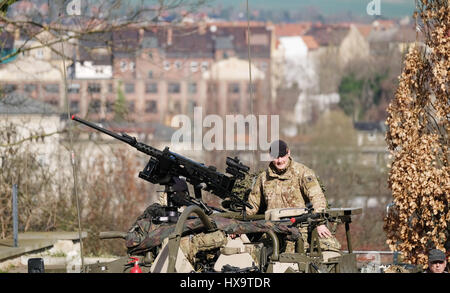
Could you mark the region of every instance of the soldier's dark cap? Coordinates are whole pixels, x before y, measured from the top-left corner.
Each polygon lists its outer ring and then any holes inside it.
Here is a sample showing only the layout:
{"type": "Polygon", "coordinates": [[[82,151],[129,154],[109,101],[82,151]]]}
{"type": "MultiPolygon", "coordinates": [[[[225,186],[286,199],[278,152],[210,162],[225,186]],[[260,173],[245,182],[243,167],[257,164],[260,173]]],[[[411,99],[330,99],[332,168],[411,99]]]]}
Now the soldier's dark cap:
{"type": "Polygon", "coordinates": [[[428,261],[430,262],[439,261],[445,261],[446,259],[445,253],[442,251],[437,249],[433,249],[429,251],[428,261]]]}
{"type": "Polygon", "coordinates": [[[288,148],[287,143],[282,140],[276,140],[271,143],[269,151],[272,158],[276,158],[283,157],[287,154],[289,149],[288,148]]]}

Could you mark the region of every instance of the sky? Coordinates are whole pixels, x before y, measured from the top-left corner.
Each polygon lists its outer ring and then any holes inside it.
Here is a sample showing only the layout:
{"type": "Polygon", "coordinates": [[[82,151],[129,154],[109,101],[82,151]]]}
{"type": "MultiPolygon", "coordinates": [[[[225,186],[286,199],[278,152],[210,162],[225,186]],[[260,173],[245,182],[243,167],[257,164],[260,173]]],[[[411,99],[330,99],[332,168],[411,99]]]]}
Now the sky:
{"type": "MultiPolygon", "coordinates": [[[[369,21],[375,17],[374,15],[368,15],[367,8],[369,4],[378,4],[380,18],[404,18],[405,16],[412,17],[415,7],[415,0],[248,0],[250,12],[262,9],[269,11],[277,11],[303,12],[308,14],[312,7],[325,17],[335,15],[347,15],[354,16],[358,19],[370,18],[369,21]]],[[[233,7],[235,11],[246,11],[247,0],[203,0],[207,3],[202,6],[211,8],[220,6],[221,8],[233,7]]],[[[102,0],[111,3],[122,3],[125,10],[131,7],[140,7],[143,5],[152,5],[159,6],[160,0],[124,0],[120,1],[114,0],[102,0]]],[[[202,0],[164,0],[165,5],[180,3],[185,3],[184,8],[190,8],[192,3],[196,3],[202,0]]],[[[97,0],[71,0],[80,3],[85,7],[91,3],[97,3],[101,2],[97,0]]],[[[35,3],[52,3],[52,0],[30,0],[35,3]]],[[[67,4],[70,0],[65,0],[67,4]]]]}
{"type": "MultiPolygon", "coordinates": [[[[410,16],[414,13],[415,4],[415,0],[248,0],[250,10],[261,9],[283,10],[302,9],[313,6],[315,6],[326,15],[337,13],[350,11],[355,15],[368,15],[366,9],[370,2],[374,1],[379,3],[380,11],[380,15],[389,18],[394,17],[398,18],[406,16],[410,16]]],[[[212,3],[221,4],[223,7],[232,6],[236,8],[238,7],[242,9],[246,9],[246,0],[213,0],[212,3]]]]}

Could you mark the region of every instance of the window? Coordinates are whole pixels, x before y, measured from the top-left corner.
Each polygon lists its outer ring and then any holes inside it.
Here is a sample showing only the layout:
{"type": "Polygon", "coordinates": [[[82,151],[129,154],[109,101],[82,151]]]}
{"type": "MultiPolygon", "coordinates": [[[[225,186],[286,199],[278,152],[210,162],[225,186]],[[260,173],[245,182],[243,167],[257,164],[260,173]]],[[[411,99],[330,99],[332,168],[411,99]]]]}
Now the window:
{"type": "Polygon", "coordinates": [[[376,132],[374,131],[372,131],[368,133],[368,140],[371,142],[375,141],[377,136],[376,137],[376,132]]]}
{"type": "Polygon", "coordinates": [[[228,91],[229,93],[233,93],[235,94],[240,92],[240,88],[239,84],[235,83],[232,83],[228,85],[228,91]]]}
{"type": "Polygon", "coordinates": [[[89,83],[88,86],[88,93],[100,93],[101,91],[101,85],[98,83],[89,83]]]}
{"type": "Polygon", "coordinates": [[[145,110],[146,113],[157,113],[157,101],[153,100],[149,100],[151,101],[146,101],[146,105],[145,110]]]}
{"type": "Polygon", "coordinates": [[[261,62],[260,66],[262,71],[266,71],[268,67],[268,66],[267,62],[261,62]]]}
{"type": "Polygon", "coordinates": [[[158,91],[158,84],[156,83],[146,83],[146,93],[157,93],[158,91]]]}
{"type": "Polygon", "coordinates": [[[250,93],[250,89],[252,89],[252,93],[255,93],[256,89],[255,84],[252,84],[250,88],[250,84],[247,84],[247,93],[250,93]]]}
{"type": "Polygon", "coordinates": [[[135,71],[136,65],[134,62],[130,62],[129,67],[130,71],[133,72],[135,71]]]}
{"type": "Polygon", "coordinates": [[[112,113],[114,110],[114,101],[106,101],[106,112],[108,113],[112,113]]]}
{"type": "Polygon", "coordinates": [[[163,66],[165,70],[170,70],[170,62],[168,61],[164,61],[163,66]]]}
{"type": "Polygon", "coordinates": [[[208,70],[208,63],[209,62],[205,61],[201,63],[201,71],[203,72],[207,70],[208,70]]]}
{"type": "Polygon", "coordinates": [[[13,84],[6,84],[1,87],[1,88],[4,93],[6,93],[6,94],[15,92],[17,89],[17,85],[13,84]]]}
{"type": "Polygon", "coordinates": [[[24,91],[28,93],[32,93],[32,92],[36,91],[37,87],[35,84],[25,84],[24,87],[24,91]]]}
{"type": "Polygon", "coordinates": [[[197,92],[197,83],[193,82],[192,82],[188,84],[188,92],[191,94],[196,94],[197,92]]]}
{"type": "Polygon", "coordinates": [[[240,101],[239,99],[235,99],[232,101],[231,108],[232,109],[230,109],[232,113],[239,113],[240,111],[240,101]]]}
{"type": "Polygon", "coordinates": [[[188,100],[187,103],[187,111],[188,113],[192,113],[194,112],[194,108],[197,107],[197,102],[193,100],[188,100]]]}
{"type": "Polygon", "coordinates": [[[173,104],[173,112],[176,113],[181,113],[181,105],[180,101],[175,101],[173,104]]]}
{"type": "Polygon", "coordinates": [[[80,93],[80,84],[69,84],[68,87],[68,93],[71,94],[76,94],[80,93]]]}
{"type": "Polygon", "coordinates": [[[169,83],[168,86],[168,93],[180,93],[180,83],[169,83]]]}
{"type": "Polygon", "coordinates": [[[126,71],[127,67],[127,62],[125,61],[121,61],[120,64],[120,69],[122,72],[126,71]]]}
{"type": "Polygon", "coordinates": [[[48,93],[59,93],[59,85],[57,84],[46,84],[48,85],[44,85],[44,90],[48,93]]]}
{"type": "Polygon", "coordinates": [[[101,102],[99,99],[95,99],[91,100],[91,101],[89,105],[89,110],[92,110],[92,112],[97,113],[99,113],[100,112],[101,102]]]}
{"type": "Polygon", "coordinates": [[[151,69],[148,73],[148,77],[149,79],[153,79],[153,72],[151,69]]]}
{"type": "Polygon", "coordinates": [[[207,90],[209,94],[217,94],[218,90],[218,86],[217,83],[208,83],[208,87],[207,90]]]}
{"type": "Polygon", "coordinates": [[[113,84],[109,83],[111,84],[108,84],[108,91],[109,93],[113,93],[114,89],[113,84]]]}
{"type": "Polygon", "coordinates": [[[133,101],[128,101],[128,111],[131,113],[135,112],[135,102],[133,101]]]}
{"type": "Polygon", "coordinates": [[[177,69],[181,69],[182,65],[181,61],[177,61],[179,60],[175,61],[174,65],[175,63],[175,68],[177,69]]]}
{"type": "Polygon", "coordinates": [[[51,100],[47,100],[46,102],[55,107],[58,107],[59,105],[59,104],[58,100],[52,99],[51,100]]]}
{"type": "Polygon", "coordinates": [[[70,101],[70,109],[72,113],[78,113],[79,111],[79,101],[70,101]]]}
{"type": "Polygon", "coordinates": [[[135,87],[134,83],[126,83],[125,86],[125,92],[128,93],[134,93],[135,91],[135,87]]]}
{"type": "Polygon", "coordinates": [[[45,58],[44,57],[44,53],[43,49],[37,49],[36,52],[36,58],[41,59],[45,58]]]}
{"type": "Polygon", "coordinates": [[[190,67],[192,72],[197,72],[198,70],[198,62],[194,61],[192,61],[190,67]]]}

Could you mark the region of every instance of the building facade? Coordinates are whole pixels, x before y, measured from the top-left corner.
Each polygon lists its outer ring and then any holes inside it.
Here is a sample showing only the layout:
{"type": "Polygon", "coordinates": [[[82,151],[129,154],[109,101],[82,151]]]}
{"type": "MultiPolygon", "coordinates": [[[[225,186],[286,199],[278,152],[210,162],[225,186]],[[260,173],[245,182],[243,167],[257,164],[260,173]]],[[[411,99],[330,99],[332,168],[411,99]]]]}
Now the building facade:
{"type": "MultiPolygon", "coordinates": [[[[48,102],[64,111],[69,108],[71,112],[96,120],[112,120],[118,118],[128,121],[143,122],[150,121],[169,125],[173,116],[180,114],[192,115],[194,107],[201,107],[206,111],[218,114],[241,113],[250,109],[268,112],[272,93],[271,88],[271,56],[274,45],[273,31],[270,26],[264,23],[250,23],[250,39],[247,32],[247,23],[203,23],[183,25],[133,26],[110,32],[99,32],[82,35],[70,44],[77,48],[70,53],[66,52],[64,62],[62,56],[53,56],[47,52],[52,49],[44,46],[43,50],[30,50],[28,55],[19,56],[14,62],[0,66],[0,86],[6,93],[21,92],[39,100],[48,102]],[[253,76],[253,97],[250,97],[249,83],[250,85],[249,61],[253,76]],[[239,73],[233,79],[228,72],[238,69],[239,73]],[[223,81],[221,75],[227,72],[223,81]],[[64,64],[67,69],[64,73],[64,64]]],[[[24,43],[24,36],[18,37],[15,44],[24,43]]]]}

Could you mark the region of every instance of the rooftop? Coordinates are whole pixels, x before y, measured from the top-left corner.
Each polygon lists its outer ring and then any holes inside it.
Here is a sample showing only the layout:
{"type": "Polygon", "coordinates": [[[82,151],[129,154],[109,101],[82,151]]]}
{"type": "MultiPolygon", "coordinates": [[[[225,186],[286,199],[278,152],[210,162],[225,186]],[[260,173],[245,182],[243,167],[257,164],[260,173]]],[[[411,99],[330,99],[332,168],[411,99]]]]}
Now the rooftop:
{"type": "Polygon", "coordinates": [[[306,22],[302,23],[288,23],[276,24],[275,27],[275,34],[277,38],[284,36],[299,36],[304,34],[308,31],[312,24],[309,22],[306,22]]]}
{"type": "Polygon", "coordinates": [[[349,31],[350,27],[345,25],[327,25],[317,24],[319,25],[314,25],[307,31],[305,35],[313,37],[320,46],[326,46],[339,45],[342,41],[347,35],[349,31]]]}
{"type": "Polygon", "coordinates": [[[375,122],[367,122],[361,121],[363,122],[354,122],[354,127],[356,130],[365,131],[375,131],[382,132],[382,133],[386,131],[386,127],[383,121],[375,122]]]}
{"type": "Polygon", "coordinates": [[[308,50],[314,50],[319,48],[319,45],[313,36],[303,35],[305,36],[301,36],[302,39],[308,48],[308,50]]]}
{"type": "MultiPolygon", "coordinates": [[[[110,63],[111,53],[115,57],[133,57],[141,49],[161,49],[167,58],[189,57],[194,58],[214,58],[216,50],[226,50],[233,49],[237,56],[247,56],[248,52],[247,27],[246,23],[235,23],[219,23],[197,24],[181,26],[173,26],[157,25],[142,27],[135,27],[131,26],[109,33],[92,33],[83,38],[80,42],[80,61],[88,60],[102,62],[110,63]],[[109,54],[95,55],[99,48],[109,48],[109,54]]],[[[271,40],[272,33],[271,26],[263,23],[250,23],[250,47],[253,57],[270,58],[271,40]]]]}
{"type": "Polygon", "coordinates": [[[52,115],[56,115],[59,113],[58,110],[51,105],[37,100],[36,99],[28,98],[23,95],[14,93],[3,96],[0,96],[0,114],[10,115],[13,114],[29,114],[52,115]]]}

